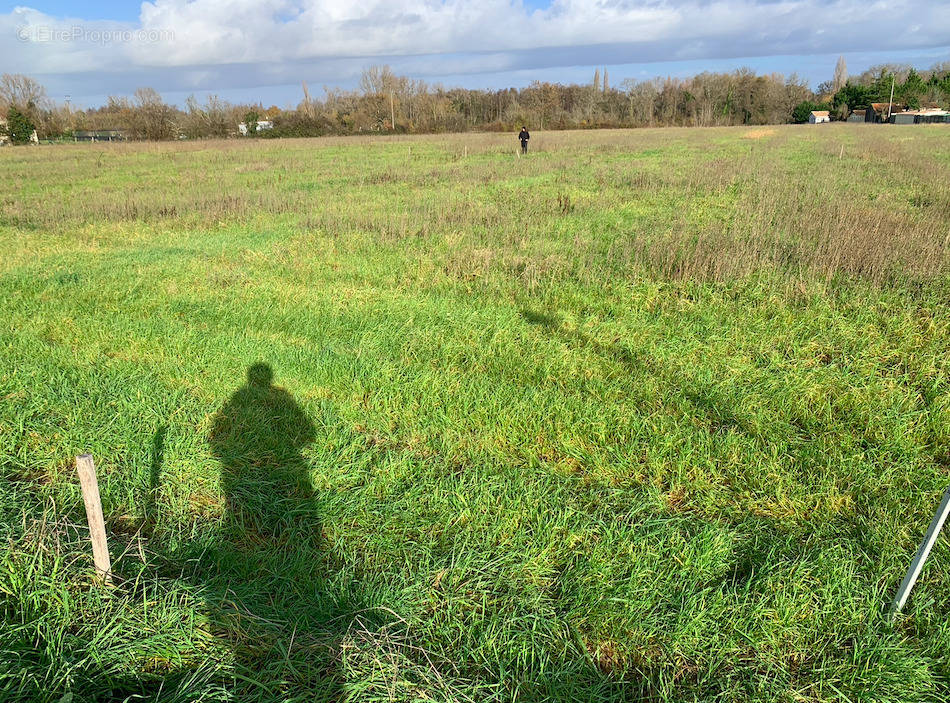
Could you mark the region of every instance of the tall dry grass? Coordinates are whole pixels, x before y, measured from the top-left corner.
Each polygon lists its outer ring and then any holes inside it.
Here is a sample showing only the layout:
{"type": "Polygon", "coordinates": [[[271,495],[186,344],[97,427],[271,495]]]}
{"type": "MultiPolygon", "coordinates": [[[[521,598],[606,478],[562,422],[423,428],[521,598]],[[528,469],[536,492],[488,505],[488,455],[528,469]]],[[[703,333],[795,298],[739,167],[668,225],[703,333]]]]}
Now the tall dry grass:
{"type": "Polygon", "coordinates": [[[20,233],[153,225],[176,229],[211,229],[245,223],[288,222],[302,232],[318,232],[354,247],[422,240],[453,242],[446,269],[462,277],[480,277],[500,267],[532,280],[565,273],[592,276],[645,273],[675,279],[721,280],[766,271],[797,277],[857,276],[878,284],[908,278],[929,279],[947,272],[950,229],[950,190],[945,185],[947,128],[834,125],[815,128],[790,126],[751,133],[743,129],[676,129],[537,133],[529,158],[518,157],[514,138],[498,134],[270,141],[218,141],[177,144],[108,144],[5,150],[0,156],[13,187],[0,196],[0,225],[20,233]]]}

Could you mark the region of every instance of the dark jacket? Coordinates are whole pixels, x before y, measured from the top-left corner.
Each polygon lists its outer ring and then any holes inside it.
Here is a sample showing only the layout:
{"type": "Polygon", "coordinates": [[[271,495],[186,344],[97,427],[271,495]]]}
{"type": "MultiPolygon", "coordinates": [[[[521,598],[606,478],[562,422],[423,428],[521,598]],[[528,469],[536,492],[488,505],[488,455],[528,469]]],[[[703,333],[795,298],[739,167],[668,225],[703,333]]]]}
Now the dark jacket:
{"type": "Polygon", "coordinates": [[[518,136],[520,140],[524,142],[530,139],[530,135],[528,131],[526,129],[522,129],[518,136]]]}

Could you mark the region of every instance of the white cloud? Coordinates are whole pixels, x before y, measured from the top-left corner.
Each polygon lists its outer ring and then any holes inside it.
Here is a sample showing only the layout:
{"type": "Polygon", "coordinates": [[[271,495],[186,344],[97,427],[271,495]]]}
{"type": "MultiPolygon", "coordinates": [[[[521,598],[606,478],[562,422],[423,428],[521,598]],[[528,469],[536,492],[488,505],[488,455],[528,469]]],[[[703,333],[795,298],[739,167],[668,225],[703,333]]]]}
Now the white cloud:
{"type": "Polygon", "coordinates": [[[70,76],[88,82],[96,77],[118,85],[147,76],[161,89],[216,88],[216,82],[262,85],[293,82],[332,67],[336,69],[387,60],[414,66],[418,74],[432,76],[480,71],[602,63],[625,63],[791,54],[833,53],[874,49],[881,52],[950,45],[950,4],[920,0],[777,0],[763,3],[755,0],[555,0],[547,9],[529,10],[518,0],[363,0],[158,0],[143,3],[138,24],[58,18],[22,6],[0,17],[0,65],[4,70],[41,76],[70,76]]]}

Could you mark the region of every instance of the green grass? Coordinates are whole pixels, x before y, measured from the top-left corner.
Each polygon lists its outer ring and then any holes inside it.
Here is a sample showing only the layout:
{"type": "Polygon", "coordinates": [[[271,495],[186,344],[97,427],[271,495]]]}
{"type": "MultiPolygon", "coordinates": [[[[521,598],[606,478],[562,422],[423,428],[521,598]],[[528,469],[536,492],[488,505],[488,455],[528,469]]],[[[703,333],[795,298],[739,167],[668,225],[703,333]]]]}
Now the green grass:
{"type": "Polygon", "coordinates": [[[818,128],[663,130],[537,134],[529,158],[516,158],[514,138],[484,135],[411,138],[48,147],[0,150],[6,190],[0,197],[0,530],[0,700],[73,701],[561,700],[728,701],[943,701],[950,695],[950,549],[939,541],[903,615],[889,623],[885,611],[950,478],[948,195],[943,170],[945,128],[818,128]],[[96,588],[73,457],[88,450],[96,457],[117,586],[96,588]],[[275,386],[246,374],[257,362],[270,366],[275,386]]]}

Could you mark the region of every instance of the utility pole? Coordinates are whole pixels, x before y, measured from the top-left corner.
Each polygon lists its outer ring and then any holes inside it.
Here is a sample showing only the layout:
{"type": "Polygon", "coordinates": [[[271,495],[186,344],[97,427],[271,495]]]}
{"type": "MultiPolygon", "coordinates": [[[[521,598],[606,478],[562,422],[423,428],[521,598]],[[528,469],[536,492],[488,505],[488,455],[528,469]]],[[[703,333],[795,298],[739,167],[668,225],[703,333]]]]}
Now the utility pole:
{"type": "Polygon", "coordinates": [[[896,76],[892,75],[892,85],[890,95],[890,99],[888,105],[887,119],[888,123],[891,115],[891,110],[893,103],[894,90],[895,82],[895,77],[896,76]]]}
{"type": "Polygon", "coordinates": [[[390,93],[391,118],[391,131],[395,131],[394,105],[394,91],[391,90],[390,93]]]}

